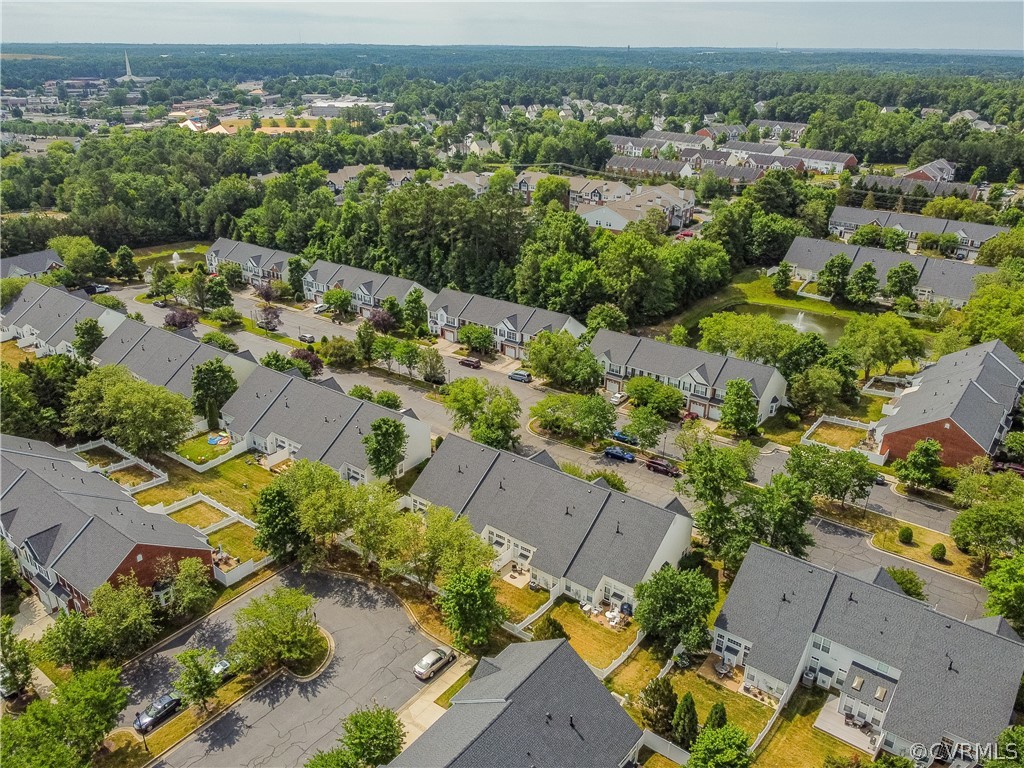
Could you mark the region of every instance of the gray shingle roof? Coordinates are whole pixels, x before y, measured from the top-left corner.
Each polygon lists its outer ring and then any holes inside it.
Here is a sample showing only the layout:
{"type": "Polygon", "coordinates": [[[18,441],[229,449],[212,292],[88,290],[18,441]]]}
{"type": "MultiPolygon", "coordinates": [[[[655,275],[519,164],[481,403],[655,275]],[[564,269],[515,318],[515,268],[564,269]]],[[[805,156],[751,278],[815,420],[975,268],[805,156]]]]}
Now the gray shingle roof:
{"type": "Polygon", "coordinates": [[[873,669],[868,668],[857,662],[852,662],[843,685],[838,689],[850,696],[883,712],[887,711],[892,700],[898,681],[880,673],[873,669]]]}
{"type": "Polygon", "coordinates": [[[869,210],[846,206],[837,206],[830,217],[830,223],[876,224],[883,227],[898,227],[908,232],[920,233],[925,232],[937,234],[951,233],[964,235],[977,242],[983,242],[999,234],[1009,231],[1006,227],[957,221],[906,213],[901,213],[878,210],[869,210]]]}
{"type": "Polygon", "coordinates": [[[761,397],[777,370],[772,366],[705,352],[691,348],[661,342],[645,337],[634,337],[604,329],[600,329],[590,344],[591,351],[600,359],[603,355],[613,364],[622,366],[623,372],[628,368],[678,379],[694,371],[710,386],[723,390],[729,380],[744,379],[750,382],[755,396],[761,397]]]}
{"type": "Polygon", "coordinates": [[[207,250],[207,255],[215,255],[218,259],[234,262],[244,267],[250,260],[260,269],[268,269],[275,268],[283,274],[287,269],[287,261],[296,254],[225,238],[220,238],[207,250]]]}
{"type": "MultiPolygon", "coordinates": [[[[812,632],[890,667],[888,676],[899,681],[892,691],[883,729],[909,742],[934,743],[949,735],[971,742],[991,742],[1009,722],[1020,677],[1024,670],[1024,643],[991,626],[959,621],[938,613],[927,604],[861,578],[827,570],[773,550],[752,545],[736,578],[715,625],[752,643],[746,663],[787,683],[793,678],[812,632]],[[780,595],[791,595],[792,602],[783,605],[780,595]]],[[[873,684],[863,701],[875,704],[873,684]]],[[[851,668],[846,685],[851,685],[854,672],[851,668]]]]}
{"type": "Polygon", "coordinates": [[[54,249],[45,250],[27,253],[0,259],[0,277],[32,276],[44,273],[49,270],[52,266],[63,267],[64,264],[54,249]]]}
{"type": "Polygon", "coordinates": [[[74,323],[86,317],[98,318],[104,313],[105,309],[59,288],[50,288],[35,282],[30,282],[25,286],[20,295],[5,308],[3,319],[4,325],[29,326],[37,330],[39,339],[55,346],[63,340],[69,341],[74,339],[74,323]]]}
{"type": "Polygon", "coordinates": [[[986,451],[991,451],[997,428],[1018,400],[1021,383],[1024,379],[1024,363],[999,339],[944,356],[914,379],[916,387],[906,392],[894,403],[897,407],[896,412],[880,420],[878,430],[887,434],[946,419],[952,420],[986,451]]]}
{"type": "Polygon", "coordinates": [[[533,765],[548,765],[563,768],[587,768],[619,765],[638,743],[641,731],[565,640],[511,644],[495,658],[482,660],[471,680],[452,700],[451,708],[389,765],[395,768],[518,768],[533,765]]]}
{"type": "Polygon", "coordinates": [[[788,150],[787,155],[805,160],[810,160],[835,164],[841,166],[850,161],[857,162],[857,158],[853,155],[849,153],[837,152],[819,149],[815,149],[795,147],[788,150]]]}
{"type": "Polygon", "coordinates": [[[881,189],[898,189],[904,193],[910,193],[919,185],[933,196],[945,196],[954,194],[965,195],[972,199],[976,198],[978,191],[978,187],[974,185],[954,182],[927,181],[898,177],[893,177],[868,174],[857,178],[854,184],[855,189],[870,189],[876,186],[881,189]]]}
{"type": "Polygon", "coordinates": [[[702,145],[707,139],[707,137],[697,135],[666,131],[657,131],[652,129],[647,131],[643,134],[644,138],[657,140],[663,142],[673,142],[679,144],[685,144],[702,145]]]}
{"type": "Polygon", "coordinates": [[[580,584],[595,587],[604,575],[631,586],[642,580],[677,513],[586,482],[539,462],[473,443],[455,435],[448,435],[413,486],[410,494],[467,516],[476,531],[482,532],[488,525],[536,548],[530,563],[539,570],[558,578],[565,576],[580,584]]]}
{"type": "Polygon", "coordinates": [[[138,543],[210,551],[205,539],[190,527],[175,522],[165,516],[146,512],[119,486],[97,473],[88,471],[78,456],[57,451],[46,443],[4,436],[0,448],[2,460],[3,492],[0,520],[17,547],[27,542],[41,561],[86,595],[108,579],[138,543]]]}
{"type": "Polygon", "coordinates": [[[448,316],[454,316],[471,323],[492,327],[496,327],[507,321],[514,330],[527,335],[533,335],[543,330],[558,331],[569,325],[572,318],[566,314],[527,306],[479,295],[466,293],[444,287],[429,304],[429,311],[436,312],[443,309],[448,316]]]}

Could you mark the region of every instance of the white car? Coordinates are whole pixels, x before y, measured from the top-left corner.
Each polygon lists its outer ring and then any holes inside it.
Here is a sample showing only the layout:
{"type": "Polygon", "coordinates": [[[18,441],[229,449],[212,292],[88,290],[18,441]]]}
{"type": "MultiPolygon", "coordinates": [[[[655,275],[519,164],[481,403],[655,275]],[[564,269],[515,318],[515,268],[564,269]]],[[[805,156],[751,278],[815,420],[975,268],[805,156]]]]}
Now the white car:
{"type": "Polygon", "coordinates": [[[616,392],[610,397],[610,401],[613,405],[618,406],[626,402],[629,398],[628,394],[624,392],[616,392]]]}
{"type": "Polygon", "coordinates": [[[230,662],[226,659],[221,659],[211,667],[211,672],[217,677],[222,679],[227,677],[231,666],[230,662]]]}
{"type": "Polygon", "coordinates": [[[327,311],[328,307],[326,304],[320,303],[313,306],[312,310],[314,314],[319,314],[327,311]]]}

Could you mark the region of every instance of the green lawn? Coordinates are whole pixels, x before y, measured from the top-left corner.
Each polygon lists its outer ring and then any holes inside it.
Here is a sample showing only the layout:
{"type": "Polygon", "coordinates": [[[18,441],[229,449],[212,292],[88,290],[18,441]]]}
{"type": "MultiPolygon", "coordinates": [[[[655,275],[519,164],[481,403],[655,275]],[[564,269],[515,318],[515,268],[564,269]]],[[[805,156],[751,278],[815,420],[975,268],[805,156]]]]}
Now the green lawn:
{"type": "Polygon", "coordinates": [[[613,630],[601,625],[584,614],[576,601],[562,599],[545,614],[550,615],[561,623],[569,637],[569,643],[584,660],[599,668],[607,667],[626,650],[636,637],[638,626],[634,620],[628,628],[621,630],[613,630]]]}
{"type": "MultiPolygon", "coordinates": [[[[794,766],[820,766],[828,755],[859,756],[868,762],[863,754],[833,737],[812,727],[828,696],[827,691],[798,689],[793,696],[765,741],[755,760],[755,768],[790,768],[794,766]]],[[[729,720],[733,719],[730,711],[729,720]]]]}
{"type": "Polygon", "coordinates": [[[867,435],[867,430],[825,421],[820,424],[809,437],[810,440],[847,450],[853,448],[865,439],[867,435]]]}
{"type": "Polygon", "coordinates": [[[0,361],[8,364],[15,368],[24,360],[33,360],[37,357],[32,351],[18,347],[16,341],[13,339],[0,343],[0,361]]]}
{"type": "Polygon", "coordinates": [[[842,417],[865,422],[874,422],[882,419],[882,406],[889,402],[890,398],[862,393],[859,397],[859,402],[854,406],[848,406],[844,404],[837,408],[835,414],[842,417]]]}
{"type": "Polygon", "coordinates": [[[166,456],[154,456],[152,463],[169,474],[169,482],[136,494],[134,499],[143,506],[177,501],[200,491],[240,513],[248,515],[259,491],[271,482],[273,475],[267,470],[259,466],[252,454],[242,454],[202,473],[197,472],[166,456]]]}
{"type": "MultiPolygon", "coordinates": [[[[772,714],[773,710],[767,706],[745,695],[731,691],[697,674],[694,668],[669,673],[669,678],[676,693],[680,697],[689,692],[694,698],[699,720],[703,722],[712,706],[718,702],[723,703],[726,709],[728,721],[743,729],[753,739],[766,725],[772,714]]],[[[819,765],[809,763],[795,762],[789,765],[819,765]]]]}
{"type": "Polygon", "coordinates": [[[172,519],[179,523],[191,526],[197,529],[202,529],[210,526],[228,517],[224,513],[205,502],[200,501],[168,515],[172,519]]]}
{"type": "Polygon", "coordinates": [[[86,451],[79,452],[77,455],[83,458],[91,466],[96,466],[105,467],[118,462],[124,459],[122,455],[111,449],[105,446],[100,446],[86,451]]]}
{"type": "Polygon", "coordinates": [[[791,447],[800,444],[800,439],[813,422],[809,419],[803,419],[794,426],[787,424],[784,417],[789,410],[785,409],[777,414],[766,419],[760,426],[763,437],[767,440],[791,447]]]}
{"type": "Polygon", "coordinates": [[[645,768],[680,768],[679,764],[646,747],[642,747],[638,756],[639,764],[645,768]]]}
{"type": "Polygon", "coordinates": [[[451,699],[464,687],[470,682],[472,675],[476,668],[475,663],[472,668],[462,675],[447,689],[435,700],[436,704],[446,709],[450,708],[451,704],[451,699]]]}
{"type": "Polygon", "coordinates": [[[240,563],[250,560],[261,560],[268,554],[257,547],[254,542],[256,535],[256,530],[241,522],[235,522],[210,534],[207,539],[212,547],[221,547],[223,551],[235,558],[240,563]]]}
{"type": "Polygon", "coordinates": [[[153,479],[154,475],[140,465],[134,464],[109,474],[110,479],[125,487],[131,488],[153,479]]]}
{"type": "Polygon", "coordinates": [[[546,603],[550,596],[547,590],[534,591],[526,587],[520,588],[508,583],[496,575],[494,581],[498,599],[508,610],[508,618],[513,624],[524,620],[546,603]]]}
{"type": "Polygon", "coordinates": [[[656,677],[665,661],[652,647],[650,642],[645,638],[630,655],[605,681],[606,686],[612,691],[624,696],[630,696],[630,705],[624,708],[642,728],[643,724],[636,703],[643,688],[656,677]]]}
{"type": "Polygon", "coordinates": [[[175,447],[175,452],[196,464],[202,464],[228,452],[232,447],[231,443],[223,445],[212,445],[208,444],[208,438],[212,433],[205,432],[184,442],[175,447]]]}

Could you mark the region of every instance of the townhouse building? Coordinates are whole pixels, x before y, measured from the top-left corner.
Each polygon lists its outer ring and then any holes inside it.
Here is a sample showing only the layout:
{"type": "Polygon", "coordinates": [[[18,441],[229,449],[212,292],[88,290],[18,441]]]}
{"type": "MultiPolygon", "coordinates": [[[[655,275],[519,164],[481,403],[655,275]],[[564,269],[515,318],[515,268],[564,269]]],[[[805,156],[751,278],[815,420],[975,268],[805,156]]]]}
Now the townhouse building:
{"type": "Polygon", "coordinates": [[[851,170],[857,166],[858,162],[856,157],[852,154],[818,149],[812,149],[800,147],[795,147],[788,150],[786,156],[801,159],[808,170],[827,174],[838,173],[844,170],[851,170]]]}
{"type": "Polygon", "coordinates": [[[217,272],[221,263],[230,262],[238,264],[242,270],[243,279],[246,283],[256,286],[265,286],[274,281],[288,281],[288,262],[295,254],[224,238],[218,238],[206,253],[206,262],[210,272],[217,272]]]}
{"type": "Polygon", "coordinates": [[[488,327],[494,335],[496,352],[517,359],[525,358],[525,345],[540,333],[546,331],[557,333],[564,330],[578,338],[585,330],[585,326],[567,314],[527,306],[446,288],[441,290],[428,306],[428,320],[431,331],[445,340],[455,342],[459,341],[459,328],[470,324],[488,327]]]}
{"type": "Polygon", "coordinates": [[[1000,616],[964,621],[941,614],[925,602],[908,597],[880,566],[852,574],[827,569],[754,543],[749,549],[714,625],[712,651],[743,672],[744,687],[764,692],[784,703],[801,684],[829,690],[829,696],[813,726],[874,757],[881,751],[918,760],[913,745],[935,745],[935,752],[917,765],[944,764],[965,768],[978,764],[977,744],[992,744],[1011,719],[1020,676],[1024,671],[1024,643],[1000,616]]]}
{"type": "Polygon", "coordinates": [[[934,439],[942,446],[941,460],[944,465],[954,467],[969,463],[976,457],[993,456],[1012,426],[1014,412],[1018,409],[1024,389],[1024,362],[1001,341],[997,339],[946,355],[914,376],[909,386],[883,407],[883,418],[873,427],[880,454],[895,458],[905,458],[919,440],[934,439]]]}
{"type": "Polygon", "coordinates": [[[4,308],[0,328],[0,341],[16,340],[18,347],[32,350],[39,357],[57,354],[76,355],[72,345],[76,337],[76,325],[85,318],[96,319],[106,336],[127,319],[123,313],[96,304],[83,298],[84,294],[72,294],[61,288],[48,287],[36,282],[29,282],[17,297],[4,308]]]}
{"type": "Polygon", "coordinates": [[[714,149],[715,143],[712,136],[654,130],[648,130],[643,134],[643,138],[661,142],[665,145],[671,145],[675,150],[692,149],[702,149],[707,150],[714,149]]]}
{"type": "Polygon", "coordinates": [[[437,296],[434,292],[411,280],[318,259],[309,268],[303,278],[303,289],[306,299],[320,303],[325,292],[332,289],[341,289],[349,291],[352,295],[352,310],[362,317],[367,317],[373,309],[381,307],[384,300],[389,297],[397,299],[400,304],[404,303],[410,292],[417,288],[422,291],[425,303],[429,304],[437,296]]]}
{"type": "Polygon", "coordinates": [[[576,212],[593,228],[600,228],[615,232],[622,232],[630,222],[642,221],[652,208],[661,211],[665,217],[666,228],[679,228],[691,220],[695,204],[695,198],[692,190],[685,190],[668,184],[655,187],[639,188],[627,199],[602,205],[580,205],[576,212]]]}
{"type": "Polygon", "coordinates": [[[471,680],[452,698],[450,708],[390,764],[390,768],[474,768],[485,765],[495,768],[506,768],[543,763],[563,768],[618,767],[636,765],[644,734],[565,639],[511,644],[495,657],[484,657],[473,671],[471,680]]]}
{"type": "MultiPolygon", "coordinates": [[[[938,180],[924,180],[907,177],[895,177],[867,174],[857,178],[852,187],[857,190],[881,192],[895,197],[901,195],[912,196],[921,191],[925,193],[924,197],[934,197],[955,196],[977,201],[979,189],[976,185],[938,180]]],[[[926,203],[928,199],[922,199],[920,205],[926,203]]],[[[894,203],[893,198],[889,200],[894,203]]]]}
{"type": "Polygon", "coordinates": [[[749,127],[757,127],[764,136],[765,130],[769,131],[771,138],[778,140],[782,140],[785,135],[787,141],[799,141],[808,127],[808,124],[799,122],[770,120],[764,119],[756,119],[751,121],[749,127]]]}
{"type": "Polygon", "coordinates": [[[732,141],[738,140],[739,136],[746,133],[747,129],[742,125],[731,125],[712,123],[696,131],[697,135],[711,138],[717,142],[721,140],[732,141]],[[725,136],[724,140],[719,138],[725,136]]]}
{"type": "Polygon", "coordinates": [[[17,559],[19,569],[48,612],[62,610],[87,612],[93,590],[106,583],[117,585],[119,577],[134,573],[142,587],[158,585],[161,559],[198,558],[212,570],[212,550],[202,534],[161,514],[150,513],[141,508],[121,486],[89,468],[82,458],[41,441],[3,435],[0,444],[2,491],[0,498],[0,535],[17,559]]]}
{"type": "Polygon", "coordinates": [[[871,225],[896,229],[908,235],[908,244],[916,250],[919,245],[919,237],[923,232],[939,235],[952,234],[957,237],[958,243],[955,254],[968,259],[975,258],[983,244],[997,235],[1008,232],[1009,228],[992,225],[950,220],[913,214],[840,206],[836,206],[829,220],[829,232],[845,240],[862,226],[871,225]]]}
{"type": "Polygon", "coordinates": [[[618,135],[608,135],[604,138],[609,141],[615,154],[632,157],[642,157],[645,152],[649,155],[656,158],[667,142],[648,138],[629,137],[618,135]]]}
{"type": "Polygon", "coordinates": [[[925,181],[942,182],[949,182],[953,181],[955,176],[956,164],[946,160],[942,157],[901,174],[903,178],[925,181]]]}
{"type": "Polygon", "coordinates": [[[918,282],[914,290],[916,300],[927,302],[944,301],[955,307],[962,307],[976,291],[976,276],[996,272],[994,268],[961,261],[894,252],[885,249],[850,245],[800,236],[795,239],[783,260],[792,265],[794,277],[801,280],[816,280],[819,271],[831,258],[840,253],[847,255],[852,261],[851,272],[867,262],[874,263],[880,285],[884,285],[889,270],[904,262],[912,264],[918,271],[918,282]]]}
{"type": "Polygon", "coordinates": [[[756,142],[742,141],[728,141],[719,146],[721,149],[729,152],[742,158],[746,158],[751,155],[768,155],[776,157],[784,157],[786,153],[784,148],[780,146],[773,146],[756,142]]]}
{"type": "Polygon", "coordinates": [[[65,266],[55,250],[48,249],[39,251],[7,257],[0,259],[0,278],[17,277],[37,277],[61,268],[65,266]]]}
{"type": "Polygon", "coordinates": [[[334,469],[344,479],[356,484],[377,479],[368,461],[363,440],[371,432],[373,421],[387,417],[400,422],[405,429],[408,440],[397,473],[397,477],[429,458],[431,451],[430,427],[408,410],[396,411],[346,395],[337,389],[263,367],[256,367],[222,408],[224,422],[234,444],[244,444],[247,448],[267,454],[270,467],[288,460],[306,459],[320,462],[334,469]]]}
{"type": "Polygon", "coordinates": [[[623,391],[626,381],[635,376],[645,376],[678,389],[686,395],[685,410],[704,418],[719,420],[727,383],[735,378],[749,381],[758,406],[758,424],[775,414],[786,402],[786,380],[774,367],[653,340],[600,329],[589,346],[605,371],[604,388],[610,392],[623,391]]]}
{"type": "Polygon", "coordinates": [[[588,482],[563,473],[546,453],[530,458],[487,447],[452,434],[447,436],[410,490],[414,510],[422,510],[431,504],[445,506],[469,521],[475,531],[495,549],[494,569],[499,570],[510,563],[529,571],[531,581],[550,592],[552,599],[563,595],[577,601],[606,606],[628,615],[632,613],[635,586],[664,565],[674,566],[689,547],[693,520],[675,495],[661,507],[611,489],[602,482],[588,482]]]}

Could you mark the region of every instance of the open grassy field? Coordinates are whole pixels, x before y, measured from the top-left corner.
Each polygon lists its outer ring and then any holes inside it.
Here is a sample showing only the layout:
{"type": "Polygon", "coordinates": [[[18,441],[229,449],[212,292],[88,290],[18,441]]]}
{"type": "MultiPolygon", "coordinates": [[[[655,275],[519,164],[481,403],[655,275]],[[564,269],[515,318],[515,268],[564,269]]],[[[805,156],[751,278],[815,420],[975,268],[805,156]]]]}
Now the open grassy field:
{"type": "Polygon", "coordinates": [[[221,547],[223,551],[235,558],[241,563],[250,560],[260,560],[266,557],[266,553],[255,545],[256,530],[244,523],[236,522],[214,532],[207,537],[212,547],[221,547]]]}
{"type": "Polygon", "coordinates": [[[755,760],[755,768],[790,768],[794,766],[820,766],[828,755],[852,757],[859,756],[863,758],[863,754],[828,734],[814,728],[813,724],[827,698],[827,691],[798,689],[776,723],[755,760]]]}
{"type": "Polygon", "coordinates": [[[267,470],[259,466],[251,454],[242,454],[202,473],[197,472],[166,456],[154,456],[152,463],[169,474],[169,482],[147,490],[135,495],[136,502],[144,506],[177,501],[198,492],[202,492],[241,514],[250,514],[252,505],[261,489],[271,482],[273,475],[267,470]]]}
{"type": "Polygon", "coordinates": [[[225,519],[227,515],[205,502],[200,501],[168,515],[172,519],[179,523],[191,526],[197,529],[203,529],[225,519]]]}
{"type": "Polygon", "coordinates": [[[607,667],[626,650],[636,637],[638,626],[635,621],[625,630],[612,630],[587,617],[575,601],[563,600],[552,607],[547,614],[559,621],[568,635],[570,644],[584,660],[599,668],[607,667]]]}
{"type": "Polygon", "coordinates": [[[867,430],[829,422],[822,422],[809,437],[809,439],[846,450],[853,448],[866,438],[867,430]]]}
{"type": "Polygon", "coordinates": [[[13,339],[0,343],[0,361],[6,363],[15,368],[24,360],[33,360],[37,357],[32,351],[20,348],[17,345],[16,340],[13,339]]]}

